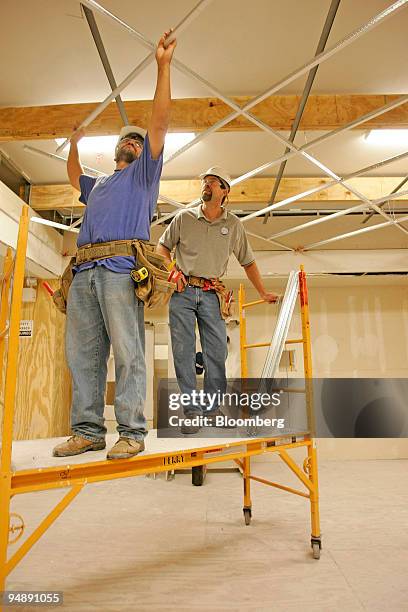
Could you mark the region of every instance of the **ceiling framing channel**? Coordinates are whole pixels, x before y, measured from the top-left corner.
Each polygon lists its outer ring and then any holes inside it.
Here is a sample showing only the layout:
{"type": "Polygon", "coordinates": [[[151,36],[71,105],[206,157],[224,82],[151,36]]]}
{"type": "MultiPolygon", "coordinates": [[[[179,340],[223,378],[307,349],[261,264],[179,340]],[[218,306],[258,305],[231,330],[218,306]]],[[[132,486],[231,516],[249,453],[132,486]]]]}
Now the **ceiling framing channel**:
{"type": "MultiPolygon", "coordinates": [[[[152,42],[142,37],[148,44],[151,51],[133,71],[100,103],[80,125],[76,130],[77,131],[88,126],[95,118],[99,116],[102,112],[110,103],[116,97],[155,59],[156,45],[152,42]]],[[[171,35],[167,39],[164,44],[165,48],[174,39],[176,34],[178,35],[214,0],[200,0],[178,24],[172,31],[171,35]]],[[[102,6],[92,0],[84,0],[81,6],[87,5],[100,11],[107,12],[102,6]]],[[[56,153],[61,152],[69,142],[69,137],[57,148],[56,153]]],[[[123,25],[125,23],[115,18],[123,25]]]]}
{"type": "MultiPolygon", "coordinates": [[[[117,88],[117,84],[103,43],[95,18],[93,13],[85,4],[80,4],[83,11],[91,32],[94,41],[100,58],[107,78],[109,82],[112,92],[117,88]]],[[[120,94],[118,94],[115,98],[116,103],[124,125],[128,125],[129,123],[128,117],[120,94]]]]}
{"type": "MultiPolygon", "coordinates": [[[[318,64],[309,72],[294,120],[292,125],[290,134],[288,140],[293,144],[311,91],[319,66],[318,64]]],[[[340,4],[340,0],[332,0],[316,50],[315,57],[324,51],[328,39],[340,4]]],[[[286,160],[280,164],[273,190],[269,199],[268,204],[274,204],[279,187],[287,162],[286,160]]],[[[270,214],[268,211],[264,217],[263,224],[267,223],[270,214]]],[[[290,148],[286,146],[284,154],[290,153],[290,148]]]]}
{"type": "MultiPolygon", "coordinates": [[[[233,185],[243,181],[274,165],[281,164],[296,155],[301,155],[329,176],[333,178],[333,182],[309,191],[314,193],[337,183],[342,185],[365,203],[352,208],[355,209],[366,205],[385,218],[386,222],[371,228],[363,228],[367,231],[392,224],[407,235],[408,231],[399,222],[406,219],[392,219],[377,205],[389,199],[392,194],[380,200],[371,200],[359,191],[344,182],[344,178],[338,176],[313,156],[306,153],[306,149],[313,147],[333,137],[407,102],[408,96],[402,96],[396,100],[320,137],[299,148],[249,112],[255,106],[301,76],[309,72],[310,88],[305,90],[302,98],[303,108],[299,107],[298,114],[297,128],[309,94],[315,72],[319,65],[379,25],[386,19],[396,14],[402,9],[407,7],[408,0],[398,0],[327,50],[323,50],[305,64],[241,107],[232,100],[225,96],[199,75],[176,59],[173,60],[174,66],[206,86],[215,95],[232,108],[233,112],[196,136],[192,141],[168,157],[164,163],[168,163],[211,134],[241,115],[264,131],[269,133],[286,146],[285,154],[269,163],[254,169],[233,180],[233,185]]],[[[80,127],[86,127],[126,86],[153,59],[155,45],[141,34],[104,8],[94,0],[83,0],[85,14],[90,13],[94,22],[93,13],[88,7],[101,13],[124,28],[144,45],[148,47],[151,52],[119,86],[115,88],[110,80],[112,92],[83,122],[80,127]]],[[[268,206],[248,215],[242,219],[244,222],[304,197],[304,193],[268,206]]],[[[326,26],[331,26],[329,17],[334,18],[339,2],[333,0],[319,44],[318,51],[321,45],[325,46],[328,34],[326,26]]],[[[182,22],[177,26],[180,30],[185,27],[197,13],[204,9],[208,2],[204,0],[197,4],[182,22]]],[[[194,200],[187,205],[164,198],[163,199],[178,208],[183,208],[195,205],[199,200],[194,200]]],[[[156,220],[153,225],[159,224],[174,216],[175,211],[156,220]]],[[[308,246],[313,248],[328,241],[322,241],[308,246]]],[[[353,235],[362,231],[357,230],[347,235],[353,235]]],[[[276,236],[271,236],[268,240],[272,241],[276,236]]],[[[56,150],[62,150],[65,143],[56,150]]],[[[338,239],[346,236],[341,234],[338,239]]],[[[286,245],[280,245],[287,249],[286,245]]],[[[326,220],[333,216],[329,215],[326,220]]]]}

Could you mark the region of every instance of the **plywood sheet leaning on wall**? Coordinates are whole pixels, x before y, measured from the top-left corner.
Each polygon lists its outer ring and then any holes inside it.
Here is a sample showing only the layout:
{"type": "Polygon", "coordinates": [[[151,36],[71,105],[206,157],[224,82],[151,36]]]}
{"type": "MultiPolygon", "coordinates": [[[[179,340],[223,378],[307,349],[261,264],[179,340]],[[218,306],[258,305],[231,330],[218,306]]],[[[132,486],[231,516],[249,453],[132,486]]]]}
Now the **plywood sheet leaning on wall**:
{"type": "MultiPolygon", "coordinates": [[[[66,364],[64,346],[65,316],[57,311],[50,297],[38,279],[36,302],[23,303],[22,319],[33,322],[33,337],[20,337],[18,375],[13,439],[18,440],[62,436],[70,433],[69,420],[71,396],[71,385],[69,371],[66,364]]],[[[47,280],[54,290],[57,286],[57,280],[47,280]]],[[[3,408],[3,397],[1,397],[1,411],[3,408]]]]}

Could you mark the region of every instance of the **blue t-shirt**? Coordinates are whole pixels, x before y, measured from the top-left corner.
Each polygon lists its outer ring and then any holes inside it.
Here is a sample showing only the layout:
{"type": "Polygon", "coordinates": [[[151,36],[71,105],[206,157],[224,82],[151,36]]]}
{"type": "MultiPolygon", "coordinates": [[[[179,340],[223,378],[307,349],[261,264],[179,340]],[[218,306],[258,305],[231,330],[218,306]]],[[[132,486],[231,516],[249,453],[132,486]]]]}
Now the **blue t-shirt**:
{"type": "MultiPolygon", "coordinates": [[[[116,171],[112,175],[96,178],[85,175],[80,176],[81,195],[79,200],[87,205],[77,242],[78,247],[85,245],[118,240],[128,240],[133,239],[150,240],[150,225],[156,205],[159,191],[159,185],[163,161],[163,151],[155,161],[151,156],[149,140],[147,134],[141,156],[124,169],[116,171]]],[[[81,264],[73,269],[80,271],[101,265],[115,272],[126,273],[134,267],[134,257],[116,257],[81,264]]]]}

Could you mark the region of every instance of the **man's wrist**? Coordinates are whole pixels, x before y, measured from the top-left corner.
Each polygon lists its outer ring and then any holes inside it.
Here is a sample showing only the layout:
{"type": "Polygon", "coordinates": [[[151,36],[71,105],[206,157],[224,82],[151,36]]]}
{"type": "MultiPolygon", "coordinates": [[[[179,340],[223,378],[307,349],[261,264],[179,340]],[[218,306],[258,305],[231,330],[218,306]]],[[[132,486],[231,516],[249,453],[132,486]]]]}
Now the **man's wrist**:
{"type": "Polygon", "coordinates": [[[161,60],[157,60],[158,70],[159,74],[163,73],[169,70],[171,61],[171,59],[163,58],[159,59],[161,60]]]}

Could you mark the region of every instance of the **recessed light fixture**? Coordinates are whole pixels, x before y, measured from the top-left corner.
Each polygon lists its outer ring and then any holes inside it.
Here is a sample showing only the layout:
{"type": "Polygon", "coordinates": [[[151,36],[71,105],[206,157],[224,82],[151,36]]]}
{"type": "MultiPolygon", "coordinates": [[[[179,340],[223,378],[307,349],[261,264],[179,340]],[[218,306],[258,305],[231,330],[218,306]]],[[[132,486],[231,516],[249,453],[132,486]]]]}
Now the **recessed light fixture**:
{"type": "Polygon", "coordinates": [[[167,133],[165,140],[164,149],[164,159],[166,160],[175,154],[178,150],[187,145],[196,137],[196,133],[179,133],[174,132],[170,133],[167,133]]]}
{"type": "Polygon", "coordinates": [[[369,144],[381,146],[399,146],[408,145],[408,129],[375,129],[370,131],[364,136],[364,140],[369,144]]]}
{"type": "MultiPolygon", "coordinates": [[[[84,153],[95,154],[105,154],[114,151],[119,135],[109,135],[107,136],[85,136],[79,141],[78,146],[79,150],[84,153]]],[[[195,133],[167,133],[165,140],[165,149],[167,154],[171,154],[183,146],[192,141],[195,137],[195,133]]],[[[59,146],[66,140],[62,138],[54,139],[59,146]]],[[[69,147],[69,142],[64,149],[65,152],[69,147]]]]}
{"type": "MultiPolygon", "coordinates": [[[[106,153],[114,151],[118,139],[117,135],[106,135],[104,136],[86,136],[81,139],[78,144],[79,150],[84,153],[99,154],[106,153]]],[[[55,139],[59,147],[66,139],[63,138],[55,139]]],[[[63,150],[65,151],[69,149],[69,142],[63,150]]]]}
{"type": "Polygon", "coordinates": [[[167,153],[175,151],[186,145],[194,139],[196,135],[195,133],[179,133],[173,132],[175,133],[167,133],[165,140],[165,148],[167,153]]]}

